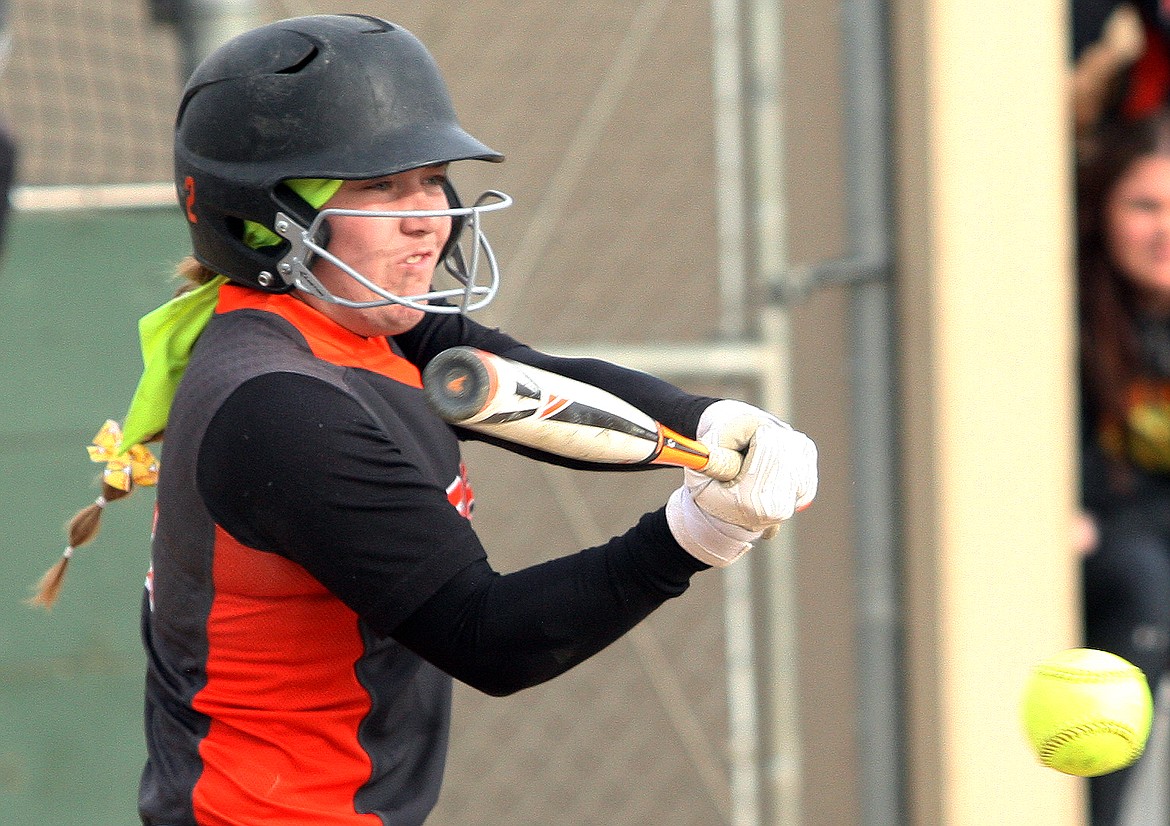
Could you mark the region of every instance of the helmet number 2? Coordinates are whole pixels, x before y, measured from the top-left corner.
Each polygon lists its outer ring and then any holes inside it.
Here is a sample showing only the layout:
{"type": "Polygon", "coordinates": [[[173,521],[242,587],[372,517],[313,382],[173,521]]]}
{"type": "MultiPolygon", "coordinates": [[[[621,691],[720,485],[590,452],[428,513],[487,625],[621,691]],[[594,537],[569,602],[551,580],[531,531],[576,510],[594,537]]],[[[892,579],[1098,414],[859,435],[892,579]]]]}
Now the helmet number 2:
{"type": "Polygon", "coordinates": [[[193,224],[198,223],[198,218],[194,211],[195,197],[195,181],[193,176],[187,175],[184,181],[184,190],[186,194],[185,201],[185,206],[186,216],[189,222],[193,224]]]}

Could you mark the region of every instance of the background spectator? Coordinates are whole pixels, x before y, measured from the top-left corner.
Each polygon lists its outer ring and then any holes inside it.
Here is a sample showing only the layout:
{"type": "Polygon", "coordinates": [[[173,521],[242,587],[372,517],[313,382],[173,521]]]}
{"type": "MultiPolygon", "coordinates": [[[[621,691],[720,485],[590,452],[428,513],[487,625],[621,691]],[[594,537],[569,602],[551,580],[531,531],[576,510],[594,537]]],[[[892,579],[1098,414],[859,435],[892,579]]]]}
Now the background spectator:
{"type": "MultiPolygon", "coordinates": [[[[1141,667],[1154,690],[1166,669],[1170,632],[1170,117],[1161,111],[1145,119],[1109,121],[1083,149],[1079,174],[1079,269],[1082,389],[1082,498],[1087,516],[1084,569],[1085,625],[1086,645],[1117,653],[1141,667]]],[[[1115,825],[1133,768],[1092,780],[1093,826],[1115,825]]]]}

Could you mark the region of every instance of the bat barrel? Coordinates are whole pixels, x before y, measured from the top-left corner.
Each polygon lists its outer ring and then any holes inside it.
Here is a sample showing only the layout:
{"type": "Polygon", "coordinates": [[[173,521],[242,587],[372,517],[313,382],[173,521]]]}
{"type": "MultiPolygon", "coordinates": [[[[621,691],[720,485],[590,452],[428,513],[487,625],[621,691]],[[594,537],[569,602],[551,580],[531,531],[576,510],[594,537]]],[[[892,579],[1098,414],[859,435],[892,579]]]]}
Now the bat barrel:
{"type": "Polygon", "coordinates": [[[458,424],[479,414],[490,401],[494,381],[492,372],[472,347],[455,347],[444,351],[431,360],[423,372],[424,393],[429,404],[436,414],[449,423],[458,424]]]}

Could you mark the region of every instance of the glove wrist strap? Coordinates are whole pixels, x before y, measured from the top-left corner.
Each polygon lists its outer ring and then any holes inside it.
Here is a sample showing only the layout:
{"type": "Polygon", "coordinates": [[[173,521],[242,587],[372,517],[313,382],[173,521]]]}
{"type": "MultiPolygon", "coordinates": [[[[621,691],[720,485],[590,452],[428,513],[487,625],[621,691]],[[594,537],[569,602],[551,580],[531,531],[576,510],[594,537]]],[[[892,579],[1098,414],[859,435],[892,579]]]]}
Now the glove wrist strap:
{"type": "Polygon", "coordinates": [[[702,511],[695,503],[689,491],[685,486],[676,490],[667,502],[666,509],[667,522],[676,540],[690,554],[706,564],[716,567],[726,567],[752,547],[752,542],[760,536],[759,532],[749,531],[714,518],[702,511]]]}

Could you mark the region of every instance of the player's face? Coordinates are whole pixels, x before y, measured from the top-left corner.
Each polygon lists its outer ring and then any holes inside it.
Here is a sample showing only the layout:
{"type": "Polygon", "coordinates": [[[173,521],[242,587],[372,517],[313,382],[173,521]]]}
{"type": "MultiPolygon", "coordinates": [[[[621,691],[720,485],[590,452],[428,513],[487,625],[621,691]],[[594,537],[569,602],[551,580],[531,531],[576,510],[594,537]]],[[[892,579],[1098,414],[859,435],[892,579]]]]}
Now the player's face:
{"type": "Polygon", "coordinates": [[[1147,310],[1160,314],[1170,314],[1170,156],[1152,155],[1137,160],[1116,184],[1106,204],[1106,231],[1110,253],[1115,263],[1143,296],[1147,310]]]}
{"type": "MultiPolygon", "coordinates": [[[[400,296],[415,296],[428,291],[443,248],[451,232],[452,217],[364,217],[333,215],[328,218],[330,233],[327,250],[385,291],[400,296]]],[[[331,208],[377,211],[436,210],[450,207],[443,186],[446,175],[446,165],[411,170],[375,179],[343,182],[337,193],[324,206],[331,208]]],[[[362,336],[396,335],[413,328],[423,316],[423,311],[396,304],[360,309],[346,307],[305,295],[305,300],[348,329],[362,336]]],[[[381,297],[326,260],[318,259],[312,267],[313,273],[332,294],[353,301],[375,301],[381,297]]]]}

